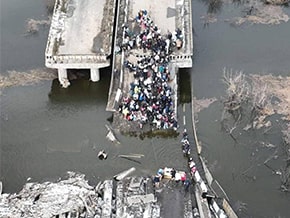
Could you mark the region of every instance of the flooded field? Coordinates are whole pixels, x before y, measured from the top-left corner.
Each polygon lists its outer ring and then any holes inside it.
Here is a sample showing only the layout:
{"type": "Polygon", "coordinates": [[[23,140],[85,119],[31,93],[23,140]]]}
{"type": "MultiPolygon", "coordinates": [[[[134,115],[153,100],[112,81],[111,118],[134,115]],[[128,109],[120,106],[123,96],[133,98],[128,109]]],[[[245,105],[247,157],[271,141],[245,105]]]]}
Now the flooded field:
{"type": "MultiPolygon", "coordinates": [[[[101,81],[97,83],[88,82],[88,71],[73,72],[73,77],[85,75],[78,80],[72,80],[72,85],[67,89],[62,89],[55,78],[55,71],[44,69],[44,52],[49,27],[45,25],[36,28],[37,32],[27,34],[27,23],[32,19],[36,21],[48,20],[46,1],[20,0],[1,1],[1,27],[0,64],[1,118],[0,179],[3,183],[5,192],[18,192],[29,178],[33,181],[54,181],[69,171],[77,171],[85,174],[91,184],[96,184],[101,180],[112,178],[116,173],[135,166],[137,175],[153,175],[158,168],[170,165],[178,169],[186,168],[179,146],[180,137],[157,137],[147,136],[143,138],[122,135],[116,132],[120,144],[111,143],[106,138],[107,130],[105,126],[110,124],[111,113],[105,111],[110,81],[110,68],[101,70],[101,81]],[[131,153],[144,154],[139,163],[120,158],[117,155],[131,153]],[[108,153],[108,159],[103,161],[97,158],[98,151],[103,149],[108,153]]],[[[194,53],[194,65],[192,69],[182,70],[180,77],[181,87],[179,111],[182,107],[181,103],[189,104],[190,95],[187,83],[190,76],[199,109],[197,128],[203,151],[213,174],[224,188],[235,207],[241,208],[240,217],[269,218],[290,216],[289,208],[290,200],[289,193],[282,191],[280,174],[286,166],[281,129],[287,124],[280,118],[289,116],[289,109],[281,106],[269,119],[272,124],[270,129],[243,130],[247,123],[247,115],[232,133],[235,140],[221,126],[221,120],[226,87],[222,80],[224,68],[243,72],[248,76],[254,75],[272,87],[280,87],[273,89],[273,94],[284,102],[289,102],[289,94],[290,54],[290,24],[286,16],[290,15],[290,8],[278,6],[276,18],[280,21],[268,25],[255,22],[259,13],[247,20],[252,5],[241,2],[217,1],[204,1],[193,1],[194,53]],[[244,18],[237,23],[233,23],[238,18],[244,18]],[[271,169],[263,164],[266,160],[271,169]]]]}

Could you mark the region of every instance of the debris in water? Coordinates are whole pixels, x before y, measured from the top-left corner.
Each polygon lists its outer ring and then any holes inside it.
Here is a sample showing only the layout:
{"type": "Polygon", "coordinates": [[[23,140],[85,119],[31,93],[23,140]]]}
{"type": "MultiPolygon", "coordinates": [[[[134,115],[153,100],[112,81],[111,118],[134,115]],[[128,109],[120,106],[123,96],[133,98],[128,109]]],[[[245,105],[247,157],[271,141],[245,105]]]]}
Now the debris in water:
{"type": "Polygon", "coordinates": [[[106,137],[108,140],[117,144],[121,144],[120,143],[115,136],[113,132],[112,128],[111,128],[107,125],[105,125],[108,131],[108,132],[106,136],[106,137]]]}
{"type": "Polygon", "coordinates": [[[132,168],[131,168],[120,173],[114,176],[114,178],[115,180],[119,181],[123,179],[136,170],[133,166],[132,168]]]}
{"type": "Polygon", "coordinates": [[[277,146],[273,144],[270,143],[260,142],[262,146],[264,146],[268,148],[276,148],[277,146]]]}
{"type": "Polygon", "coordinates": [[[98,153],[98,157],[100,160],[104,160],[107,159],[107,155],[105,151],[103,150],[102,150],[98,153]]]}
{"type": "Polygon", "coordinates": [[[48,20],[40,20],[28,19],[27,21],[26,28],[26,32],[32,34],[34,34],[38,32],[41,25],[42,27],[50,25],[51,21],[50,19],[48,20]]]}
{"type": "Polygon", "coordinates": [[[260,129],[264,127],[270,127],[272,125],[271,122],[272,121],[267,121],[265,120],[266,116],[260,116],[256,118],[253,122],[253,128],[256,129],[260,129]]]}
{"type": "Polygon", "coordinates": [[[250,124],[248,124],[242,129],[246,131],[252,128],[252,125],[250,124]]]}
{"type": "Polygon", "coordinates": [[[127,155],[118,155],[118,157],[122,157],[133,158],[141,158],[145,156],[142,154],[129,154],[127,155]]]}

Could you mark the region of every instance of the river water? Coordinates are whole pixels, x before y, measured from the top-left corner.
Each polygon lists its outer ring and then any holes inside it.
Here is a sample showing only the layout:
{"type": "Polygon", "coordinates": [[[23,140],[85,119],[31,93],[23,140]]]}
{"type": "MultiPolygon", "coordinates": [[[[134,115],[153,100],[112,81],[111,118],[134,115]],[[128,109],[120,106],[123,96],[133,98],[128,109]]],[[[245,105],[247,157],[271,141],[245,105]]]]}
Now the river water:
{"type": "MultiPolygon", "coordinates": [[[[178,137],[148,137],[144,139],[116,134],[121,144],[113,144],[106,139],[106,126],[111,118],[111,113],[105,111],[110,79],[110,68],[101,70],[101,82],[91,83],[85,78],[72,81],[72,85],[67,89],[60,88],[57,80],[45,81],[30,86],[16,86],[3,89],[1,95],[1,118],[0,179],[4,185],[4,192],[18,192],[29,177],[33,181],[55,180],[64,175],[66,171],[78,171],[84,173],[91,184],[95,184],[100,180],[109,179],[118,172],[135,166],[137,175],[151,175],[161,166],[172,166],[183,169],[185,165],[181,155],[178,137]],[[145,155],[139,163],[117,157],[121,154],[128,154],[137,153],[145,155]],[[100,149],[105,149],[110,157],[104,161],[97,160],[96,155],[100,149]]],[[[209,9],[206,1],[193,1],[194,53],[194,68],[182,72],[181,81],[188,81],[187,77],[191,75],[194,94],[198,98],[208,98],[215,97],[219,100],[198,114],[198,133],[203,146],[203,154],[207,160],[214,176],[224,188],[233,204],[241,205],[245,203],[247,209],[240,212],[241,217],[290,217],[290,196],[279,190],[280,178],[262,164],[277,149],[278,157],[270,162],[272,168],[279,169],[285,165],[280,147],[282,143],[278,116],[273,118],[274,127],[264,135],[261,130],[245,132],[237,130],[238,139],[235,143],[232,138],[221,129],[220,122],[222,111],[221,97],[224,93],[225,88],[221,80],[224,67],[249,73],[281,75],[289,75],[290,63],[290,22],[274,26],[260,25],[246,25],[239,27],[234,27],[224,20],[240,14],[243,5],[224,4],[217,12],[217,22],[205,26],[201,17],[209,9]],[[277,148],[269,148],[262,146],[262,142],[274,144],[277,148]]],[[[25,21],[30,18],[38,20],[47,19],[47,13],[44,0],[10,0],[1,2],[1,74],[5,76],[10,70],[27,71],[44,67],[44,52],[48,31],[47,27],[41,28],[37,34],[25,36],[25,21]]],[[[188,89],[184,88],[180,96],[189,96],[188,89]]],[[[286,13],[290,14],[290,10],[286,8],[286,13]]],[[[186,113],[190,118],[190,109],[186,113]]],[[[180,103],[179,110],[183,109],[180,103]]]]}

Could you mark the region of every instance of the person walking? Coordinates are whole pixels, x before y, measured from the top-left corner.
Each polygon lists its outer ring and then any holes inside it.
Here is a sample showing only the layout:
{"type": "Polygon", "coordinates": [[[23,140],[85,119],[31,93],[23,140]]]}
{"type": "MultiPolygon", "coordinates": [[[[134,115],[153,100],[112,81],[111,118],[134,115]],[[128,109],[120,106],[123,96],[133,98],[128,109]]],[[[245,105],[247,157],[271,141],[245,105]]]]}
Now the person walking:
{"type": "Polygon", "coordinates": [[[191,183],[189,179],[186,179],[184,182],[185,195],[189,190],[189,188],[191,183]]]}

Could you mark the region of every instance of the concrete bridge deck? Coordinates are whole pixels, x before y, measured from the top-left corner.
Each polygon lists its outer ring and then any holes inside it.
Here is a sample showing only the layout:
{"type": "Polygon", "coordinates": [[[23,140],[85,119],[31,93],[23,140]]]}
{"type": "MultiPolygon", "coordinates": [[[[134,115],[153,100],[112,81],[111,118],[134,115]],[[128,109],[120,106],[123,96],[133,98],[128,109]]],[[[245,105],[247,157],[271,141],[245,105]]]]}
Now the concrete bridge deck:
{"type": "Polygon", "coordinates": [[[115,0],[56,0],[49,33],[45,55],[45,63],[47,67],[60,69],[59,72],[59,77],[60,83],[64,86],[68,85],[66,69],[91,69],[91,80],[96,81],[100,80],[98,69],[105,67],[110,66],[110,61],[107,57],[111,54],[114,22],[115,0]]]}
{"type": "MultiPolygon", "coordinates": [[[[177,63],[179,67],[192,67],[192,63],[191,61],[193,48],[192,33],[192,26],[191,21],[192,17],[191,8],[191,4],[189,0],[158,0],[144,1],[134,0],[129,2],[128,3],[128,17],[132,19],[138,14],[139,10],[143,9],[147,10],[150,16],[157,26],[160,28],[163,35],[167,33],[168,31],[172,33],[177,29],[181,29],[184,39],[184,43],[181,49],[177,50],[176,48],[170,56],[172,58],[172,62],[177,63]],[[182,59],[184,59],[184,65],[183,63],[182,59]]],[[[139,55],[143,55],[143,51],[139,51],[139,55]]]]}
{"type": "Polygon", "coordinates": [[[179,49],[174,48],[173,52],[168,55],[170,60],[171,68],[174,69],[174,75],[172,75],[173,83],[173,89],[177,89],[176,76],[179,68],[185,68],[192,67],[193,42],[192,37],[192,13],[191,2],[188,0],[159,0],[145,1],[131,0],[133,1],[125,0],[119,0],[118,5],[117,18],[115,30],[115,40],[114,48],[115,48],[113,60],[111,82],[106,110],[111,111],[115,111],[122,96],[128,93],[129,84],[133,81],[134,78],[129,76],[129,72],[123,66],[124,61],[129,58],[137,60],[143,57],[150,55],[150,52],[135,48],[129,51],[124,51],[120,52],[116,49],[120,48],[124,40],[124,25],[128,26],[130,30],[139,29],[135,23],[135,18],[140,10],[144,10],[148,11],[148,14],[161,31],[161,35],[165,35],[169,32],[174,33],[177,29],[181,30],[183,38],[183,46],[179,49]]]}

